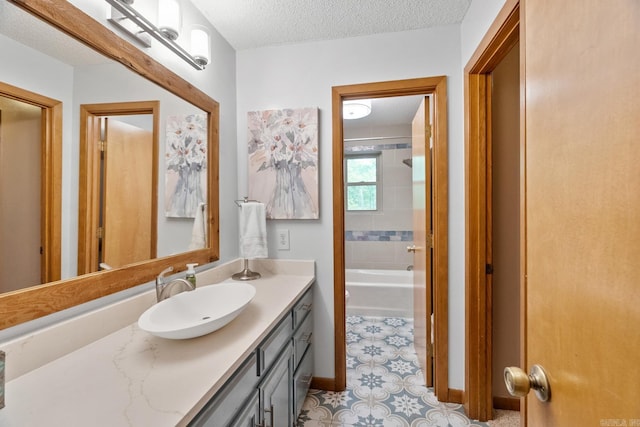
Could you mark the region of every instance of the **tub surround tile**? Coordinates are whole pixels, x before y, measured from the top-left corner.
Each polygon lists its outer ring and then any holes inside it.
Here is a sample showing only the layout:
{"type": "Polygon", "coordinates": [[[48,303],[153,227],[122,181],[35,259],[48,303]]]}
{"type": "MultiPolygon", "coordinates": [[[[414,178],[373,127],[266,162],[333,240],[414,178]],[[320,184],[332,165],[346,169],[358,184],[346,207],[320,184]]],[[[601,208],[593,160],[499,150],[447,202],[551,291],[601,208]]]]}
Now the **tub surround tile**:
{"type": "MultiPolygon", "coordinates": [[[[240,316],[223,328],[209,335],[188,340],[170,340],[154,337],[139,329],[136,321],[93,342],[39,367],[14,378],[6,384],[6,407],[0,411],[0,425],[110,425],[143,425],[164,426],[185,425],[219,389],[250,352],[266,335],[293,303],[314,281],[314,261],[281,261],[265,260],[260,263],[262,278],[251,282],[257,289],[256,297],[240,316]],[[282,271],[293,272],[298,274],[283,274],[282,271]]],[[[61,330],[46,333],[49,345],[72,335],[72,329],[57,325],[61,330]]],[[[74,319],[73,331],[78,331],[85,326],[90,329],[96,328],[97,317],[89,319],[74,319]]],[[[220,272],[198,272],[199,286],[215,282],[220,272]]],[[[155,301],[155,289],[146,295],[135,297],[148,302],[143,310],[136,310],[135,319],[155,301]]],[[[221,266],[222,271],[232,274],[242,266],[241,259],[221,266]]],[[[29,344],[38,333],[22,341],[29,350],[23,354],[28,354],[36,348],[29,344]]],[[[19,358],[15,352],[7,355],[7,366],[19,358]]],[[[115,315],[117,308],[110,306],[108,315],[115,315]]],[[[6,349],[5,344],[0,343],[0,349],[6,349]]]]}
{"type": "Polygon", "coordinates": [[[370,213],[364,213],[348,212],[345,216],[345,229],[358,231],[371,230],[373,229],[373,215],[370,213]]]}
{"type": "Polygon", "coordinates": [[[345,232],[345,240],[348,241],[377,242],[401,241],[408,242],[413,241],[413,232],[410,230],[399,231],[389,230],[349,230],[345,232]]]}
{"type": "Polygon", "coordinates": [[[379,144],[361,145],[349,147],[345,147],[345,153],[362,153],[379,151],[384,150],[391,150],[404,149],[411,148],[411,143],[388,143],[386,144],[379,144]]]}
{"type": "Polygon", "coordinates": [[[353,269],[377,269],[406,270],[409,265],[413,264],[413,255],[405,249],[413,242],[403,241],[375,242],[361,241],[345,241],[345,260],[346,268],[353,269]]]}

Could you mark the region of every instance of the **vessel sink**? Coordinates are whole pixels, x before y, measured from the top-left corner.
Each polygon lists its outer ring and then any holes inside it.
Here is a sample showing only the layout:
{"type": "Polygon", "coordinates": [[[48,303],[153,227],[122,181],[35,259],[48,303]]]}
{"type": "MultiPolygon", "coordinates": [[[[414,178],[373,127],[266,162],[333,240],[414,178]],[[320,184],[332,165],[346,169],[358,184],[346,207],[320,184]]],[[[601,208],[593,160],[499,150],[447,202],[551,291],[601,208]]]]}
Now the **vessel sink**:
{"type": "Polygon", "coordinates": [[[230,322],[242,312],[254,297],[256,292],[254,287],[246,283],[233,282],[204,286],[192,291],[183,292],[162,301],[152,306],[141,315],[138,322],[140,328],[156,336],[171,339],[185,339],[197,337],[211,333],[221,328],[230,322]]]}

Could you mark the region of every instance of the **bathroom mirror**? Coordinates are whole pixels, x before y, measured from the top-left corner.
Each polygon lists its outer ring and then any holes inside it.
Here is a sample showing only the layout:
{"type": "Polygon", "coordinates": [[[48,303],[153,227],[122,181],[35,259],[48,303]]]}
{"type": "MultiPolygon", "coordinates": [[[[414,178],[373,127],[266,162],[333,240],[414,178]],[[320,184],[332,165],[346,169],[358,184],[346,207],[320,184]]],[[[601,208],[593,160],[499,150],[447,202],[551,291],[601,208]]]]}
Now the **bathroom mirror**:
{"type": "MultiPolygon", "coordinates": [[[[43,182],[43,198],[47,199],[47,217],[42,222],[47,239],[58,242],[58,257],[63,259],[71,253],[77,256],[78,221],[83,215],[78,213],[78,183],[72,180],[82,177],[78,158],[79,146],[68,141],[79,141],[80,125],[80,104],[131,101],[159,101],[162,116],[173,114],[203,114],[206,122],[207,162],[206,186],[207,190],[207,213],[205,218],[208,241],[206,248],[190,251],[184,241],[173,247],[174,239],[170,234],[162,238],[159,230],[157,257],[109,270],[74,276],[75,262],[69,267],[53,267],[52,280],[30,287],[0,294],[0,329],[28,321],[150,281],[164,268],[172,265],[176,271],[182,270],[187,262],[207,263],[219,259],[218,229],[218,138],[219,108],[218,103],[68,2],[46,2],[26,0],[2,1],[1,12],[3,18],[10,13],[21,13],[33,21],[27,25],[21,24],[30,40],[18,41],[26,47],[23,52],[2,52],[3,57],[12,59],[29,72],[20,73],[8,84],[16,88],[27,88],[26,92],[40,94],[50,79],[73,80],[74,76],[57,75],[66,67],[47,68],[40,65],[26,53],[32,43],[37,43],[37,37],[72,37],[92,49],[85,53],[78,49],[67,53],[72,60],[83,64],[83,68],[74,78],[85,78],[87,87],[104,85],[113,98],[87,99],[90,90],[84,89],[78,93],[42,96],[44,101],[33,105],[45,105],[50,101],[53,106],[44,113],[54,117],[54,124],[43,129],[47,143],[57,147],[57,151],[42,169],[51,170],[51,179],[43,182]],[[111,88],[118,86],[130,92],[135,88],[140,99],[116,99],[117,95],[111,88]],[[44,22],[56,29],[55,34],[46,36],[39,30],[44,22]],[[83,73],[91,67],[98,69],[102,77],[84,77],[83,73]]],[[[188,243],[193,222],[181,220],[172,221],[187,232],[180,233],[188,243]]],[[[171,222],[173,218],[165,218],[162,212],[163,194],[159,191],[157,222],[171,222]]],[[[5,61],[0,73],[0,83],[12,67],[5,61]]],[[[8,41],[7,36],[0,33],[0,41],[8,41]]],[[[160,133],[164,133],[164,126],[160,126],[160,133]]],[[[73,66],[67,66],[73,74],[73,66]]]]}

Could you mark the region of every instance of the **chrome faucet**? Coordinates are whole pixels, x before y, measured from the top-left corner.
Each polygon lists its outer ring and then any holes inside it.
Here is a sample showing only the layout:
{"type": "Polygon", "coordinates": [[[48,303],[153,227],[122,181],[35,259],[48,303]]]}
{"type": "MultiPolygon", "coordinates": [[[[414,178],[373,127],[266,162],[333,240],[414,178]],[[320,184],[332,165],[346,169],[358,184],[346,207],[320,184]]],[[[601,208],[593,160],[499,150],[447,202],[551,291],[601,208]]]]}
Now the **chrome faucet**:
{"type": "Polygon", "coordinates": [[[195,288],[192,283],[182,278],[178,278],[171,281],[165,285],[164,279],[164,275],[169,272],[173,271],[173,267],[168,267],[159,274],[156,278],[156,290],[157,302],[160,302],[170,297],[171,295],[170,290],[178,284],[182,284],[186,288],[181,291],[193,291],[195,288]]]}

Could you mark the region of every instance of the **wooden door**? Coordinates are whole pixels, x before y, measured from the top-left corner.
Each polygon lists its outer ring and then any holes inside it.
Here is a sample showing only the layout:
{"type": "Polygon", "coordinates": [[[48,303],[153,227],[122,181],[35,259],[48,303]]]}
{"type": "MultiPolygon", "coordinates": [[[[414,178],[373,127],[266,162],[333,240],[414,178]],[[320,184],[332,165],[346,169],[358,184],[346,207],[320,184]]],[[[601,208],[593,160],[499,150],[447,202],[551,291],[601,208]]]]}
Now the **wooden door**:
{"type": "Polygon", "coordinates": [[[525,289],[525,362],[527,372],[533,363],[542,365],[549,377],[552,400],[543,404],[530,392],[527,398],[527,420],[530,427],[625,425],[640,425],[640,371],[638,367],[640,347],[640,2],[634,0],[600,1],[596,0],[580,1],[535,0],[524,2],[525,150],[525,289]]]}
{"type": "Polygon", "coordinates": [[[111,118],[106,118],[106,141],[104,168],[103,205],[103,233],[101,261],[115,268],[139,261],[147,260],[156,256],[152,252],[153,220],[152,204],[153,154],[152,132],[111,118]]]}
{"type": "Polygon", "coordinates": [[[430,387],[434,386],[433,362],[432,323],[433,304],[432,291],[432,269],[431,192],[431,159],[430,142],[431,130],[430,121],[429,98],[425,97],[422,101],[412,122],[412,170],[413,192],[413,266],[414,294],[414,344],[418,357],[420,365],[424,372],[426,384],[430,387]]]}
{"type": "Polygon", "coordinates": [[[8,292],[40,284],[46,282],[46,273],[42,262],[43,242],[41,228],[42,218],[41,179],[42,149],[42,113],[41,108],[24,103],[18,100],[2,97],[0,101],[0,286],[0,292],[8,292]]]}

